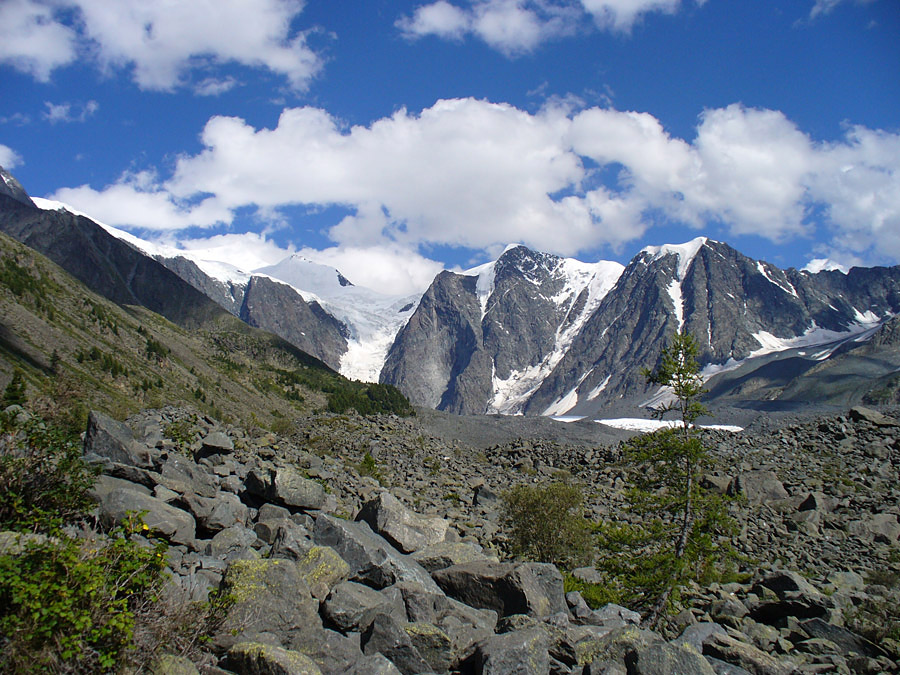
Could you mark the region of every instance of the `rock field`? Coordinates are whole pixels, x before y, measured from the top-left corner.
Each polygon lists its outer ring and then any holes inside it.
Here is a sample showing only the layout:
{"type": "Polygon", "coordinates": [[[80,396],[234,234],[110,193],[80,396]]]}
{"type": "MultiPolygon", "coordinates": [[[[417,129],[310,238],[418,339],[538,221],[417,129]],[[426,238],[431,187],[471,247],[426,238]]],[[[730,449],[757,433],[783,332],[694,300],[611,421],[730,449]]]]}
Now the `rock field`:
{"type": "MultiPolygon", "coordinates": [[[[290,436],[234,427],[184,409],[147,410],[122,423],[92,412],[85,438],[85,456],[104,467],[95,489],[101,523],[118,523],[128,511],[146,510],[145,522],[170,544],[171,592],[201,599],[220,586],[235,599],[199,670],[205,673],[505,673],[606,674],[695,673],[898,673],[900,644],[887,638],[871,642],[853,630],[863,612],[900,604],[900,417],[897,410],[875,411],[861,408],[821,417],[759,418],[743,433],[705,432],[717,465],[703,477],[705,487],[739,497],[730,505],[741,529],[734,543],[747,560],[745,582],[685,588],[682,611],[656,633],[639,627],[640,615],[614,604],[591,610],[577,592],[564,593],[562,573],[553,565],[506,559],[499,524],[500,495],[512,485],[566,479],[583,487],[586,514],[594,520],[617,516],[629,475],[614,437],[554,440],[549,432],[529,441],[482,433],[485,445],[472,444],[474,434],[432,434],[434,419],[325,415],[298,421],[290,436]]],[[[191,673],[198,667],[174,657],[158,664],[156,672],[191,673]]],[[[590,581],[590,568],[575,573],[590,581]]]]}

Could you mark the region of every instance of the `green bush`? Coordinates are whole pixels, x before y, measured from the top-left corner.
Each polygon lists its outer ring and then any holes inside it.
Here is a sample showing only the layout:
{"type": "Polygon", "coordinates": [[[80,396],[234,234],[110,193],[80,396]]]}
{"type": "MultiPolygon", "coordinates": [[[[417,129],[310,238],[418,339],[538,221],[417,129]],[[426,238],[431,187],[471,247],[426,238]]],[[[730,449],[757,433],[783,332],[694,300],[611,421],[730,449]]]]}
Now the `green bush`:
{"type": "Polygon", "coordinates": [[[44,531],[54,533],[63,526],[80,518],[92,507],[93,502],[88,493],[97,473],[83,461],[80,442],[74,437],[35,418],[30,418],[19,426],[13,419],[2,416],[0,420],[0,529],[28,532],[44,531]]]}
{"type": "Polygon", "coordinates": [[[119,529],[102,541],[75,539],[63,535],[40,542],[28,542],[20,553],[0,555],[0,633],[5,643],[0,662],[0,671],[13,673],[44,672],[100,672],[112,670],[122,659],[132,643],[135,605],[159,586],[166,561],[164,544],[148,547],[130,539],[128,529],[119,529]]]}
{"type": "Polygon", "coordinates": [[[536,486],[520,485],[502,494],[503,506],[501,521],[505,529],[510,552],[517,557],[564,566],[575,566],[588,560],[590,552],[590,526],[581,513],[583,498],[580,490],[575,486],[559,482],[536,486]]]}

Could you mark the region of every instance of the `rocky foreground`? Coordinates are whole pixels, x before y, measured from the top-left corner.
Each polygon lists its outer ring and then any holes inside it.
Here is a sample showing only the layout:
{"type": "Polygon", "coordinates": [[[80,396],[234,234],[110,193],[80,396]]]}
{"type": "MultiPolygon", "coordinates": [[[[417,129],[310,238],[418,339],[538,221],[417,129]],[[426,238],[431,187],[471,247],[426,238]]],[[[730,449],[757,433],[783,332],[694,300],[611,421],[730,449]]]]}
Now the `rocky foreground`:
{"type": "MultiPolygon", "coordinates": [[[[95,489],[100,519],[107,527],[123,520],[129,511],[146,511],[145,524],[169,542],[170,594],[200,600],[219,587],[233,601],[199,665],[173,655],[154,666],[159,673],[220,673],[704,673],[898,673],[900,644],[885,636],[867,640],[861,628],[900,606],[900,426],[895,418],[864,410],[773,428],[761,423],[751,432],[707,436],[718,464],[703,479],[708,488],[736,495],[732,510],[742,529],[734,544],[746,558],[746,582],[685,589],[683,608],[659,633],[640,629],[638,614],[613,604],[592,611],[577,592],[564,593],[561,572],[553,565],[504,560],[498,496],[511,485],[565,479],[584,486],[587,515],[593,519],[620,517],[629,473],[616,446],[565,445],[546,440],[506,442],[482,448],[431,437],[415,419],[326,416],[305,421],[289,436],[237,428],[180,408],[142,412],[123,424],[93,412],[85,439],[86,457],[104,468],[95,489]]],[[[593,571],[585,567],[574,573],[589,583],[593,571]]]]}

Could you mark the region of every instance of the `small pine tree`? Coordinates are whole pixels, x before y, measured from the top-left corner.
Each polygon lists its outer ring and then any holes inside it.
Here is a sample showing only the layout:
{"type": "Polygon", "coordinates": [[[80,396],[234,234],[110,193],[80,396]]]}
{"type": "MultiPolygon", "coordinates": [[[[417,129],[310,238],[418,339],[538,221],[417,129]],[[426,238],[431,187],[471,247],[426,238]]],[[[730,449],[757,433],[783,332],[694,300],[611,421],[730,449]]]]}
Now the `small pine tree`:
{"type": "Polygon", "coordinates": [[[678,415],[676,426],[632,439],[623,447],[626,460],[635,467],[636,478],[628,493],[631,511],[641,517],[636,524],[604,524],[601,528],[601,568],[607,571],[622,590],[624,598],[648,610],[645,622],[654,627],[668,606],[673,590],[690,579],[703,580],[716,576],[718,564],[731,557],[731,546],[722,538],[734,528],[721,496],[702,490],[699,484],[700,474],[710,459],[694,425],[697,418],[707,412],[699,400],[704,391],[697,358],[698,348],[691,335],[680,331],[663,351],[658,369],[643,371],[649,382],[671,388],[672,399],[654,410],[660,419],[672,411],[678,415]]]}
{"type": "Polygon", "coordinates": [[[4,409],[9,406],[14,405],[23,405],[27,402],[25,384],[23,376],[21,372],[16,369],[12,378],[4,390],[2,398],[0,401],[0,409],[4,409]]]}

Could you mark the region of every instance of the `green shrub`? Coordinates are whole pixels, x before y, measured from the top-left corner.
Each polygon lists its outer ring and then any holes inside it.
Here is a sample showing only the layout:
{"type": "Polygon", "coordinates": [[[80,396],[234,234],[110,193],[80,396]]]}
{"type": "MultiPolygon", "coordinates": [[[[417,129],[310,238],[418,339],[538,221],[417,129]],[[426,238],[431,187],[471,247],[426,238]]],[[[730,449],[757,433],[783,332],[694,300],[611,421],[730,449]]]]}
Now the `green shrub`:
{"type": "Polygon", "coordinates": [[[16,425],[15,420],[0,417],[0,514],[0,529],[13,530],[21,532],[36,531],[56,532],[63,526],[80,518],[92,507],[93,501],[87,493],[95,480],[96,472],[83,461],[80,442],[74,437],[35,418],[31,418],[22,425],[16,425]]]}
{"type": "Polygon", "coordinates": [[[384,481],[384,478],[373,456],[368,452],[366,452],[363,458],[356,468],[360,476],[365,476],[373,478],[383,485],[384,481]]]}
{"type": "Polygon", "coordinates": [[[128,529],[117,529],[108,539],[97,541],[71,538],[63,535],[40,542],[28,542],[20,553],[0,555],[0,631],[6,643],[0,661],[0,671],[13,673],[44,672],[109,672],[121,660],[132,643],[135,605],[159,586],[166,561],[164,544],[148,547],[130,539],[128,529]]]}
{"type": "Polygon", "coordinates": [[[510,552],[517,557],[571,567],[589,559],[590,545],[590,526],[581,513],[583,498],[580,490],[575,486],[559,482],[536,486],[520,485],[502,494],[503,506],[501,520],[506,532],[510,552]]]}

